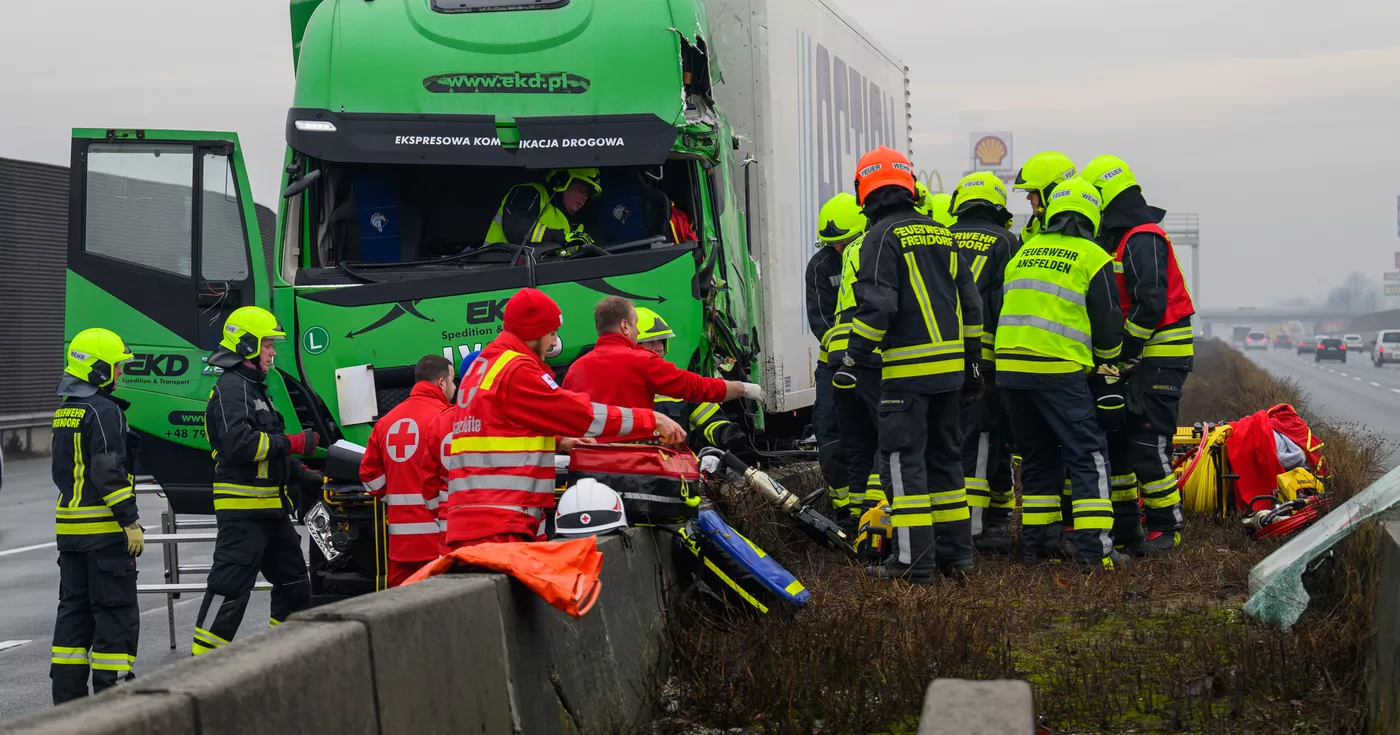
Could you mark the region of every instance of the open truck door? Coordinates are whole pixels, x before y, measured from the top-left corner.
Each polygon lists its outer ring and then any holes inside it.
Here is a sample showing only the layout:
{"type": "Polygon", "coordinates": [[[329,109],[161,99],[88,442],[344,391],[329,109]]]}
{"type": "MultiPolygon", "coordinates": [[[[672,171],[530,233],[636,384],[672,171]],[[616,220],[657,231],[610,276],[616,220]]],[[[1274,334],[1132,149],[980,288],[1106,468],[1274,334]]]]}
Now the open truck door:
{"type": "Polygon", "coordinates": [[[166,489],[178,512],[212,513],[211,487],[213,466],[205,436],[204,407],[218,372],[203,361],[219,341],[221,327],[228,314],[242,305],[269,305],[269,285],[252,195],[237,136],[233,133],[165,130],[74,129],[71,153],[69,235],[66,282],[65,342],[88,327],[106,327],[123,337],[135,355],[118,384],[118,395],[131,402],[129,424],[142,438],[141,463],[166,489]]]}

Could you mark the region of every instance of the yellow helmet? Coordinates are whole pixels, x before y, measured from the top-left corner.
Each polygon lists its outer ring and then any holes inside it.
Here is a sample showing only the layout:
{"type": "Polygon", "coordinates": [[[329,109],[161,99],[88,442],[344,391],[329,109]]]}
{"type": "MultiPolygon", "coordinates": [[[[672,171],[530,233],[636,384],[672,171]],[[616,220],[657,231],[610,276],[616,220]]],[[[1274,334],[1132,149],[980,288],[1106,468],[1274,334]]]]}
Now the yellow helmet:
{"type": "Polygon", "coordinates": [[[1102,155],[1091,160],[1080,174],[1080,178],[1092,184],[1100,193],[1104,209],[1120,194],[1132,187],[1139,185],[1133,172],[1121,158],[1109,155],[1102,155]]]}
{"type": "Polygon", "coordinates": [[[677,336],[659,314],[645,307],[637,307],[636,311],[638,319],[638,335],[636,340],[638,344],[661,340],[666,340],[677,336]]]}
{"type": "Polygon", "coordinates": [[[1007,191],[1002,181],[994,173],[984,171],[972,173],[961,179],[953,196],[953,202],[951,210],[954,214],[960,214],[978,202],[985,202],[1003,209],[1007,207],[1007,191]]]}
{"type": "Polygon", "coordinates": [[[220,346],[243,359],[250,359],[259,354],[262,340],[268,338],[282,339],[286,334],[274,315],[265,309],[255,306],[246,306],[237,309],[231,313],[224,324],[220,346]]]}
{"type": "Polygon", "coordinates": [[[559,169],[551,170],[547,177],[547,182],[551,190],[555,192],[563,192],[576,180],[584,182],[590,189],[590,196],[598,196],[601,192],[600,173],[598,168],[574,168],[572,169],[559,169]]]}
{"type": "Polygon", "coordinates": [[[102,328],[89,328],[77,334],[69,344],[66,357],[65,373],[100,388],[111,385],[115,376],[115,366],[133,359],[133,355],[122,339],[112,331],[102,328]]]}
{"type": "Polygon", "coordinates": [[[941,192],[930,196],[924,209],[920,211],[944,227],[950,227],[957,223],[957,218],[951,211],[953,195],[948,193],[941,192]]]}
{"type": "Polygon", "coordinates": [[[1077,171],[1074,162],[1067,156],[1058,152],[1042,152],[1033,156],[1024,163],[1016,178],[1013,188],[1018,191],[1035,191],[1040,193],[1043,201],[1048,190],[1061,183],[1076,176],[1077,171]]]}
{"type": "Polygon", "coordinates": [[[1097,235],[1101,219],[1102,201],[1096,188],[1083,179],[1073,178],[1061,183],[1050,195],[1046,204],[1045,223],[1050,223],[1056,215],[1068,212],[1079,213],[1088,218],[1092,224],[1094,232],[1097,235]]]}
{"type": "Polygon", "coordinates": [[[841,192],[832,197],[821,207],[818,225],[818,237],[822,243],[828,243],[845,241],[863,232],[867,225],[867,220],[854,195],[845,192],[841,192]]]}

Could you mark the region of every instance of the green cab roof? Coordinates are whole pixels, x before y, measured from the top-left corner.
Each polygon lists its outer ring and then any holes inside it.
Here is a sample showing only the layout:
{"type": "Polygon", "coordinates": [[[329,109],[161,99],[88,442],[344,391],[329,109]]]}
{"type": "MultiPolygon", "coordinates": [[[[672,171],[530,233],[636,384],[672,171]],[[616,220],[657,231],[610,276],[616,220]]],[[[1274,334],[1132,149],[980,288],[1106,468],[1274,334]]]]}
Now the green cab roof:
{"type": "Polygon", "coordinates": [[[434,0],[291,0],[293,48],[297,74],[293,108],[394,115],[492,115],[499,126],[511,126],[518,117],[621,115],[651,114],[675,127],[684,124],[681,38],[692,43],[706,32],[703,10],[697,0],[568,0],[561,7],[473,12],[438,12],[434,0]]]}

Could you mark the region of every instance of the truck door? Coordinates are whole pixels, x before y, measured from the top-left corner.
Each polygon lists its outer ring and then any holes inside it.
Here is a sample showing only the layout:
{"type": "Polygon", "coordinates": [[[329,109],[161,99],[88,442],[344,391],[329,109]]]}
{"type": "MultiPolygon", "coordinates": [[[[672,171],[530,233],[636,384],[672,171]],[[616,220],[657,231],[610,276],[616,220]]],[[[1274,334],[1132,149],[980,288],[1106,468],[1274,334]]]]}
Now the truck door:
{"type": "Polygon", "coordinates": [[[236,134],[187,131],[79,129],[73,132],[70,195],[68,336],[96,322],[118,322],[116,330],[129,342],[210,350],[216,345],[223,318],[240,305],[268,305],[267,276],[262,270],[262,249],[252,198],[236,134]]]}
{"type": "Polygon", "coordinates": [[[65,340],[88,327],[107,327],[123,337],[137,358],[126,366],[119,393],[133,404],[127,415],[133,428],[157,441],[143,444],[142,463],[163,482],[193,482],[207,471],[208,452],[202,416],[214,377],[202,360],[217,345],[222,324],[229,313],[243,305],[269,305],[268,283],[254,206],[237,136],[231,133],[154,130],[78,129],[72,134],[65,340]]]}

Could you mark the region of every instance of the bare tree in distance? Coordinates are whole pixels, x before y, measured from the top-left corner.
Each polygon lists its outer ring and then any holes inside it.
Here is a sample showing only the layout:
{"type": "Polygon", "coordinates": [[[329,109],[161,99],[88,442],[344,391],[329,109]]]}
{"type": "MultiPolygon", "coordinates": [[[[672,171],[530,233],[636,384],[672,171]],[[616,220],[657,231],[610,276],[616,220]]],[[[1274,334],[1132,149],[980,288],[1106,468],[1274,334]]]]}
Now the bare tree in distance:
{"type": "Polygon", "coordinates": [[[1330,291],[1325,302],[1327,306],[1347,315],[1369,314],[1379,310],[1381,300],[1379,284],[1367,278],[1359,272],[1353,272],[1345,278],[1341,284],[1330,291]]]}

